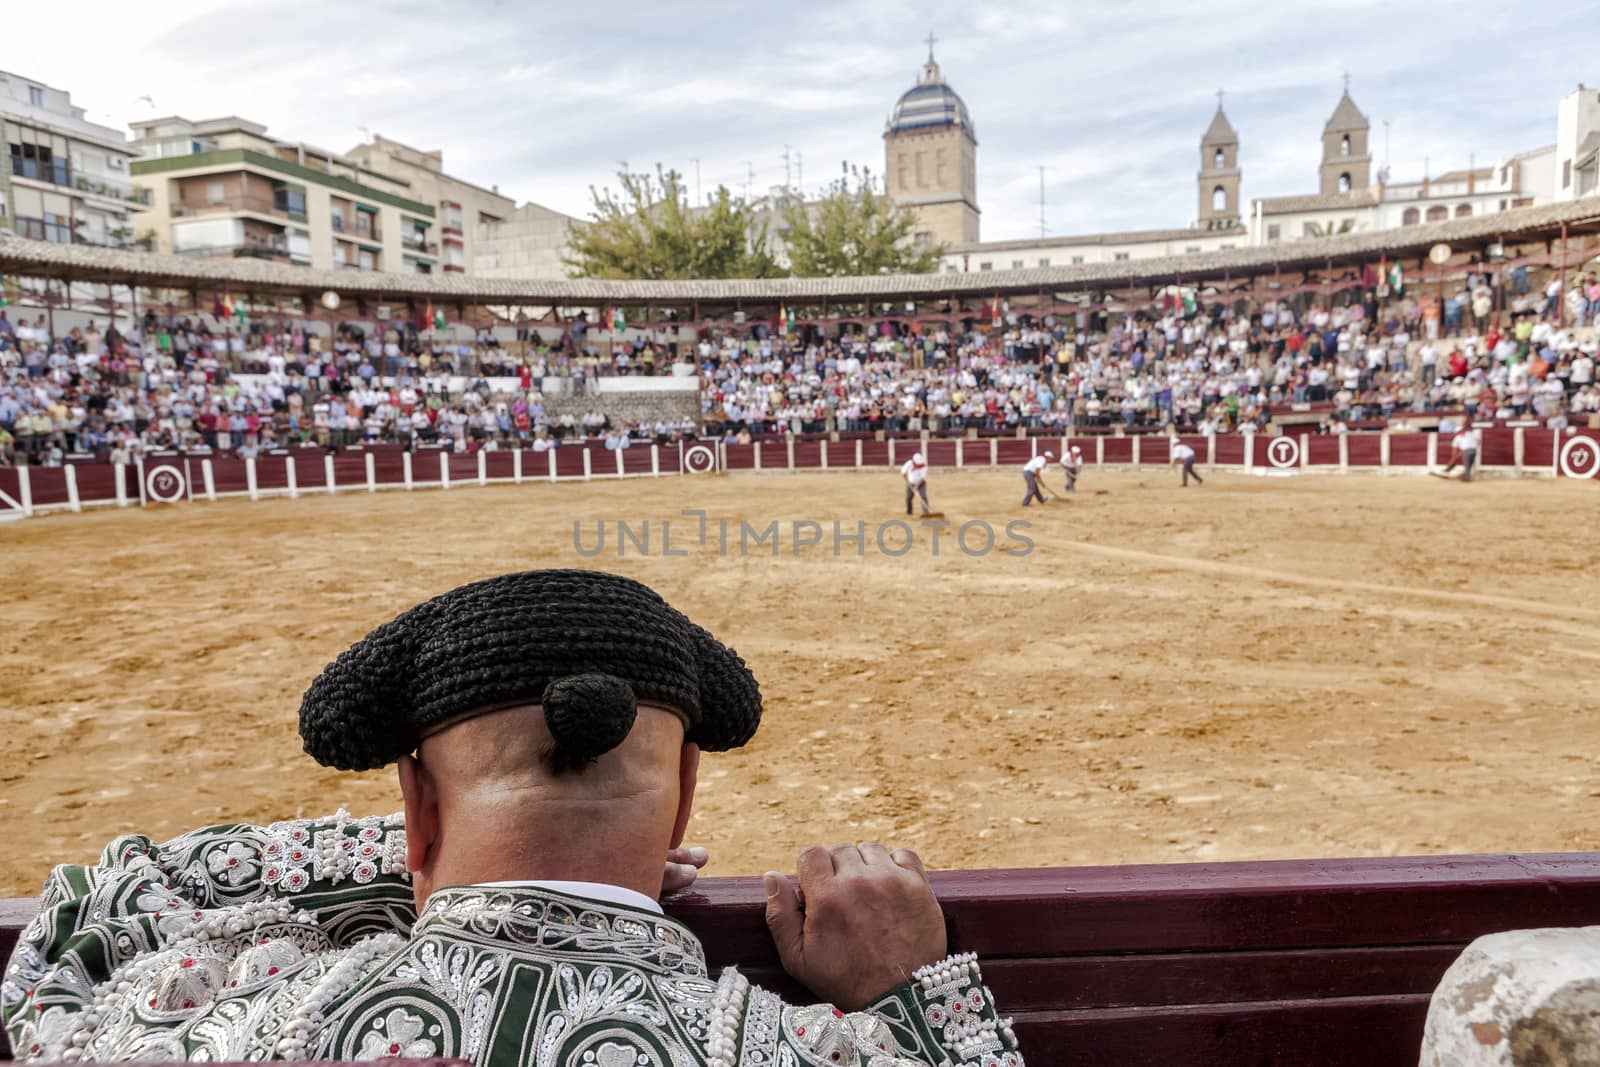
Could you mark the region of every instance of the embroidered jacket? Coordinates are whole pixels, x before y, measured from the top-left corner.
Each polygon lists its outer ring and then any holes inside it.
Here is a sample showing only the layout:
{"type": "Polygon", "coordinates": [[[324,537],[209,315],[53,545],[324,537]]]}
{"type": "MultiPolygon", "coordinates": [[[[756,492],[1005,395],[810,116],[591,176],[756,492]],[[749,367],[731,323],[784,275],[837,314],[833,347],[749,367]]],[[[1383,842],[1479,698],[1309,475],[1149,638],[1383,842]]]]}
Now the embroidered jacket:
{"type": "Polygon", "coordinates": [[[655,913],[534,888],[448,888],[434,894],[418,917],[405,869],[402,817],[352,819],[342,811],[332,819],[208,828],[160,845],[135,835],[112,842],[96,867],[59,866],[47,881],[39,913],[23,933],[0,987],[0,1010],[16,1056],[23,1060],[348,1059],[449,1056],[487,1064],[539,1067],[661,1067],[840,1064],[874,1067],[1022,1067],[1009,1021],[999,1019],[974,957],[955,957],[923,970],[863,1012],[844,1014],[826,1005],[792,1006],[729,969],[709,977],[700,943],[685,926],[655,913]]]}

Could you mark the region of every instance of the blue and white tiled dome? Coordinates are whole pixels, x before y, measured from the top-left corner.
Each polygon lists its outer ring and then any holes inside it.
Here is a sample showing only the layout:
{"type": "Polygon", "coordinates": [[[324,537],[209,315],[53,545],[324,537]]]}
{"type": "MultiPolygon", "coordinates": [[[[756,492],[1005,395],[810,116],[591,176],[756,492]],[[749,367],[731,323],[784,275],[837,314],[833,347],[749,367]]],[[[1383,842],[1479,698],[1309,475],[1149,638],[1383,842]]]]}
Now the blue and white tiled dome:
{"type": "Polygon", "coordinates": [[[900,97],[887,124],[886,133],[911,132],[954,126],[962,128],[976,141],[975,130],[967,108],[961,97],[945,83],[938,65],[930,55],[917,85],[900,97]]]}

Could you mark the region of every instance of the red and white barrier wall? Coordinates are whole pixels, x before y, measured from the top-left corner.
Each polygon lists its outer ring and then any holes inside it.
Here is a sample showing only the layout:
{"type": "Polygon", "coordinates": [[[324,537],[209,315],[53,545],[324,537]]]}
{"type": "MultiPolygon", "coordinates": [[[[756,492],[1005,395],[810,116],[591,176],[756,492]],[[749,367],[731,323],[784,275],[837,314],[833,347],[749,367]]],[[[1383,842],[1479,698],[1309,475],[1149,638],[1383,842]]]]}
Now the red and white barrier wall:
{"type": "MultiPolygon", "coordinates": [[[[738,471],[893,470],[919,450],[935,468],[990,468],[1020,465],[1039,452],[1078,445],[1088,467],[1167,466],[1173,439],[1192,445],[1202,464],[1247,472],[1382,470],[1422,472],[1448,462],[1449,443],[1433,433],[1364,433],[1339,435],[1238,436],[1030,438],[842,440],[770,438],[746,445],[694,442],[608,451],[596,440],[543,452],[524,450],[455,453],[380,445],[331,453],[316,447],[282,450],[249,461],[224,455],[154,454],[127,466],[83,461],[58,468],[0,468],[0,520],[56,510],[78,511],[90,506],[133,506],[230,497],[302,496],[306,494],[571,481],[738,471]]],[[[1497,428],[1480,430],[1480,470],[1524,475],[1600,479],[1600,431],[1588,429],[1497,428]]]]}

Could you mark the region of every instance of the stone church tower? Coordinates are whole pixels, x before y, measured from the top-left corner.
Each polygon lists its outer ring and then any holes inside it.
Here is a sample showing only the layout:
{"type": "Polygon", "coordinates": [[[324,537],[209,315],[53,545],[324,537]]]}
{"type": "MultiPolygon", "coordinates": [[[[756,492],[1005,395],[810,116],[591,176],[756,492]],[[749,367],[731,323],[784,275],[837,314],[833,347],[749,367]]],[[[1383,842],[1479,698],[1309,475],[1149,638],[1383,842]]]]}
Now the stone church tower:
{"type": "Polygon", "coordinates": [[[920,247],[974,243],[979,240],[979,214],[976,192],[975,132],[965,102],[945,82],[931,47],[917,84],[900,97],[885,127],[885,188],[892,202],[914,214],[913,243],[920,247]]]}
{"type": "Polygon", "coordinates": [[[1371,160],[1368,143],[1369,123],[1350,97],[1347,78],[1345,90],[1335,110],[1326,123],[1323,133],[1323,156],[1319,171],[1321,195],[1326,195],[1365,190],[1371,183],[1371,160]]]}
{"type": "Polygon", "coordinates": [[[1201,142],[1201,168],[1197,176],[1199,199],[1198,225],[1205,229],[1226,229],[1240,225],[1240,197],[1242,173],[1238,161],[1239,139],[1223,110],[1219,93],[1218,108],[1201,142]]]}

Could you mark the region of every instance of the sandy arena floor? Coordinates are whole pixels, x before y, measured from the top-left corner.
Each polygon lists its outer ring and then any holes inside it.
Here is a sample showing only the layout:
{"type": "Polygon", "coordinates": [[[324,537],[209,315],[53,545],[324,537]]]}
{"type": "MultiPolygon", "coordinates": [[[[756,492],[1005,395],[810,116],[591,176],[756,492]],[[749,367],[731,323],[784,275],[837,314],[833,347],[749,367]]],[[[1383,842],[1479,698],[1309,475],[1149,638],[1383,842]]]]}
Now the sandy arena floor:
{"type": "Polygon", "coordinates": [[[1600,848],[1600,755],[1585,717],[1600,703],[1600,576],[1593,533],[1600,492],[1594,483],[1325,476],[1275,480],[1219,475],[1185,492],[1165,473],[1089,473],[1069,502],[1021,511],[1016,473],[935,472],[931,494],[952,521],[1032,519],[1035,551],[967,558],[945,536],[935,559],[925,529],[908,555],[831,558],[831,545],[742,559],[692,544],[684,518],[673,525],[674,558],[628,556],[581,557],[572,547],[575,517],[592,548],[596,519],[672,519],[685,504],[753,522],[807,520],[875,523],[898,515],[901,489],[894,475],[772,475],[356,495],[51,516],[0,527],[0,820],[6,827],[0,895],[33,894],[51,863],[88,861],[120,831],[165,836],[211,822],[398,808],[389,774],[345,775],[320,769],[301,753],[294,723],[301,689],[336,652],[403,608],[464,581],[529,566],[607,566],[647,581],[750,660],[769,699],[764,727],[744,752],[706,757],[692,839],[712,849],[714,875],[787,868],[805,843],[876,839],[917,847],[933,866],[1009,866],[1600,848]]]}

